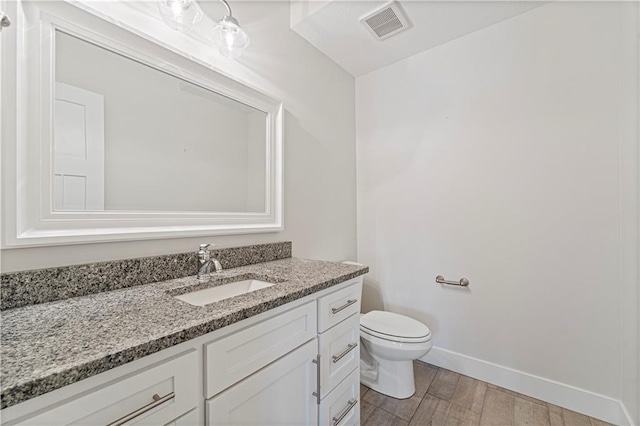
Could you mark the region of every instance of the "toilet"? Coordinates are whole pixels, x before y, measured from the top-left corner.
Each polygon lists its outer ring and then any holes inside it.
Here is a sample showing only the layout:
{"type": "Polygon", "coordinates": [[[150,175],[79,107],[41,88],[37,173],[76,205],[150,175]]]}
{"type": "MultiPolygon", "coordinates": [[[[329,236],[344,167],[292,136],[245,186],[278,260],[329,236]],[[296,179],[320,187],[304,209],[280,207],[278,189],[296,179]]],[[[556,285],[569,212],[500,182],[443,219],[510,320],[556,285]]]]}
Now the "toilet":
{"type": "Polygon", "coordinates": [[[430,330],[426,325],[416,320],[403,315],[384,311],[372,311],[360,316],[360,337],[364,349],[361,353],[361,383],[377,392],[399,399],[405,399],[411,397],[415,392],[413,361],[427,354],[432,346],[430,330]]]}

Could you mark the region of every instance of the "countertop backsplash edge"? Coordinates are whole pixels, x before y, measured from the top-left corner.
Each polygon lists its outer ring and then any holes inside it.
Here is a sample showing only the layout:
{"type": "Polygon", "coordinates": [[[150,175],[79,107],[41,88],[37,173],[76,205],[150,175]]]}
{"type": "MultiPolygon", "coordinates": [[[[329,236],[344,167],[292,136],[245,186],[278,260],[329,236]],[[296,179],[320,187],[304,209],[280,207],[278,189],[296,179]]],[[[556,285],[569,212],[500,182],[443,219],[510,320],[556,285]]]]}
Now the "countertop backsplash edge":
{"type": "MultiPolygon", "coordinates": [[[[197,271],[197,259],[194,251],[190,252],[92,263],[6,273],[0,274],[0,310],[5,310],[82,296],[195,275],[197,271]]],[[[220,261],[224,269],[234,268],[259,263],[288,258],[292,257],[292,243],[288,241],[231,247],[212,248],[212,256],[220,261]]]]}

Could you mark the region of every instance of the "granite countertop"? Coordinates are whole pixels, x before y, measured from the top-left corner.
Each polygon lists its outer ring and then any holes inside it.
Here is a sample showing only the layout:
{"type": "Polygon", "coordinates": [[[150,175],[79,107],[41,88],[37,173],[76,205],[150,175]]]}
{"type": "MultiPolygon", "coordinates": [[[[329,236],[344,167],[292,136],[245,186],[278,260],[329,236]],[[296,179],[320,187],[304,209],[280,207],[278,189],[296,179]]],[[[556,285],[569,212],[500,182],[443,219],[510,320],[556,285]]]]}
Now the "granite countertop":
{"type": "Polygon", "coordinates": [[[41,304],[2,311],[1,325],[0,370],[1,408],[8,407],[205,334],[369,272],[366,266],[293,258],[286,259],[244,266],[219,272],[209,282],[201,283],[193,276],[41,304]],[[277,284],[270,287],[200,307],[180,301],[172,296],[199,289],[235,281],[241,279],[259,279],[277,284]]]}

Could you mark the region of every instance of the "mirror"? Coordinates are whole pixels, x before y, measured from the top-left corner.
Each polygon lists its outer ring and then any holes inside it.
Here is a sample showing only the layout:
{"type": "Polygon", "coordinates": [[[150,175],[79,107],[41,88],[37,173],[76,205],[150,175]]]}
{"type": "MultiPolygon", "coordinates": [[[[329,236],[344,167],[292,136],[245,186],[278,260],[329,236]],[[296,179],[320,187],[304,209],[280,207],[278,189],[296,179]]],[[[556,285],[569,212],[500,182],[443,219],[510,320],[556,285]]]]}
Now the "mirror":
{"type": "MultiPolygon", "coordinates": [[[[189,40],[190,52],[185,52],[169,34],[157,36],[132,28],[80,2],[38,2],[19,0],[11,3],[24,22],[16,27],[10,38],[1,37],[3,59],[16,64],[17,73],[0,73],[2,87],[12,88],[0,100],[3,117],[3,196],[2,247],[44,246],[116,241],[276,232],[283,229],[283,103],[271,95],[216,70],[216,62],[204,54],[212,48],[196,39],[189,40]]],[[[117,7],[130,8],[130,2],[117,2],[117,7]]]]}
{"type": "Polygon", "coordinates": [[[53,116],[53,211],[174,211],[265,212],[267,113],[175,76],[56,29],[55,34],[55,79],[53,116]]]}

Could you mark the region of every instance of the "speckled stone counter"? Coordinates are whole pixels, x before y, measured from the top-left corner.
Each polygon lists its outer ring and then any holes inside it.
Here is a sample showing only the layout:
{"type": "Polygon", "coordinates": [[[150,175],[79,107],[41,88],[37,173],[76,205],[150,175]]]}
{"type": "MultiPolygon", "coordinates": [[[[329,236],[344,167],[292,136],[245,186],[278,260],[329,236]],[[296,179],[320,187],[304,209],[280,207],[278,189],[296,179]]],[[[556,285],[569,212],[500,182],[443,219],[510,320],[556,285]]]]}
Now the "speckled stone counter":
{"type": "MultiPolygon", "coordinates": [[[[190,276],[197,272],[196,251],[192,252],[101,262],[25,271],[5,273],[0,274],[0,309],[2,310],[82,296],[129,287],[190,276]]],[[[213,248],[210,256],[217,258],[225,269],[287,258],[291,258],[292,242],[276,242],[272,243],[232,247],[213,248]]]]}
{"type": "Polygon", "coordinates": [[[1,396],[1,408],[8,407],[205,334],[369,272],[367,267],[330,262],[292,258],[255,264],[222,271],[203,286],[194,276],[138,286],[2,311],[1,321],[0,376],[1,396]],[[274,286],[200,307],[190,305],[172,296],[201,288],[236,281],[242,279],[259,279],[275,283],[274,286]]]}

